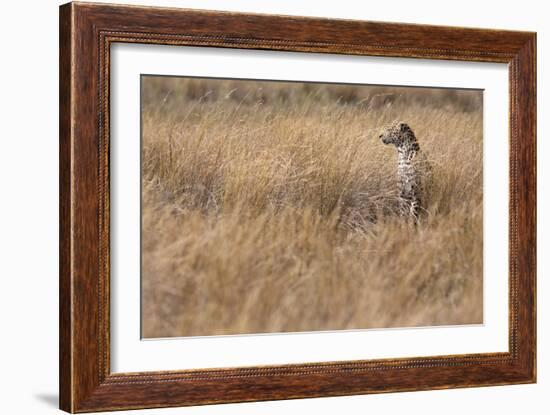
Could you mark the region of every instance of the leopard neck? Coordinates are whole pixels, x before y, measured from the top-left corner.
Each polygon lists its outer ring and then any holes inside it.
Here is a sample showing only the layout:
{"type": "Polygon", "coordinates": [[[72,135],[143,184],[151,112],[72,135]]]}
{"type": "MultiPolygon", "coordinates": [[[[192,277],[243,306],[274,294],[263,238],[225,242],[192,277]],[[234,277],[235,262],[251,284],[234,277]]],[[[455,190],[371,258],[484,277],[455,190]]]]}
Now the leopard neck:
{"type": "Polygon", "coordinates": [[[403,144],[402,146],[398,147],[398,158],[400,163],[405,162],[411,162],[418,152],[419,151],[419,147],[418,143],[415,142],[411,143],[403,144]]]}

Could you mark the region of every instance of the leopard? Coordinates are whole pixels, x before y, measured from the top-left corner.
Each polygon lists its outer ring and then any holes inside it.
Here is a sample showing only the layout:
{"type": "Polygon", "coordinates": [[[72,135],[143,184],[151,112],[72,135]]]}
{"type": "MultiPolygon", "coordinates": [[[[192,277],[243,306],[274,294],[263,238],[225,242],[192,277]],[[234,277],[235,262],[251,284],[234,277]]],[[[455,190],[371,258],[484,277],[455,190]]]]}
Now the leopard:
{"type": "Polygon", "coordinates": [[[379,137],[384,145],[393,145],[397,150],[397,168],[396,172],[398,196],[398,211],[400,215],[409,219],[416,225],[423,213],[427,213],[425,202],[426,188],[427,183],[431,178],[432,169],[428,157],[421,149],[416,136],[411,127],[406,122],[398,121],[382,129],[379,137]]]}

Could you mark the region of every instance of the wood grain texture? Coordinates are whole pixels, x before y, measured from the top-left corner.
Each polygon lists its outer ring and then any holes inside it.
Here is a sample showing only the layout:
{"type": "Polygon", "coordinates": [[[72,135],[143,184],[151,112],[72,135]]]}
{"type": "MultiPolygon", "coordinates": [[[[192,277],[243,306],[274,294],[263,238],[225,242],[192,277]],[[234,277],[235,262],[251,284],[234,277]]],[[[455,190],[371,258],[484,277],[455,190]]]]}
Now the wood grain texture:
{"type": "Polygon", "coordinates": [[[60,194],[59,207],[59,229],[60,249],[59,268],[60,272],[59,295],[59,346],[60,350],[59,371],[61,380],[59,401],[60,407],[68,410],[72,409],[72,353],[71,292],[71,256],[72,248],[70,231],[71,219],[71,151],[72,132],[71,123],[73,118],[71,105],[72,99],[71,81],[72,77],[71,69],[72,41],[72,23],[70,7],[62,7],[60,11],[59,22],[60,26],[59,76],[60,80],[59,89],[59,100],[60,104],[59,120],[60,142],[59,167],[60,172],[59,181],[60,194]]]}
{"type": "Polygon", "coordinates": [[[534,382],[536,370],[535,296],[536,240],[536,139],[536,37],[533,33],[401,24],[196,11],[187,10],[77,3],[70,3],[60,8],[60,407],[67,412],[78,412],[310,397],[534,382]],[[278,366],[119,374],[110,374],[109,307],[109,73],[110,45],[115,42],[163,44],[239,48],[477,61],[510,63],[510,352],[502,353],[403,359],[314,363],[278,366]]]}

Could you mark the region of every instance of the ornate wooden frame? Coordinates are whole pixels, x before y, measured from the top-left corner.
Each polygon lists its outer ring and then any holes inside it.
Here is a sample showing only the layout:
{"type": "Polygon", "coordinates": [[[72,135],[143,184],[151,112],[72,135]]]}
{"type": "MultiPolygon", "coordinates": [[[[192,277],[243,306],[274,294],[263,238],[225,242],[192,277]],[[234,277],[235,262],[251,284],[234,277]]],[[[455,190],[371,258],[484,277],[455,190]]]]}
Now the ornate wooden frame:
{"type": "Polygon", "coordinates": [[[60,7],[60,408],[69,412],[80,412],[343,395],[536,382],[536,305],[536,37],[535,33],[373,22],[198,11],[191,10],[78,3],[70,3],[60,7]],[[109,337],[109,67],[110,45],[116,42],[202,46],[475,61],[508,63],[510,88],[510,233],[509,352],[416,358],[314,363],[275,366],[138,373],[110,373],[109,337]]]}

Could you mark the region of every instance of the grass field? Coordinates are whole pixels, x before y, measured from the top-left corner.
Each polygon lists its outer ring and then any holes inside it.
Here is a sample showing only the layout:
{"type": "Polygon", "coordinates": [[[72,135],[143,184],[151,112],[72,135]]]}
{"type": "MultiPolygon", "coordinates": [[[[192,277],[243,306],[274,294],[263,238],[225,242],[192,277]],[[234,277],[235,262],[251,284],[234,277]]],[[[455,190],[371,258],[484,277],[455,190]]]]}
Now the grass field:
{"type": "Polygon", "coordinates": [[[468,91],[176,78],[147,76],[142,78],[142,322],[143,337],[158,337],[464,324],[482,322],[482,96],[480,91],[468,91]],[[396,149],[382,144],[378,137],[381,127],[397,119],[407,122],[416,134],[422,150],[428,155],[433,169],[425,206],[429,213],[414,227],[396,214],[396,149]]]}

